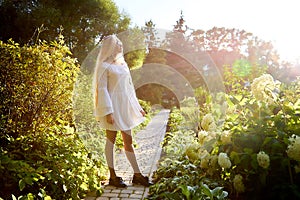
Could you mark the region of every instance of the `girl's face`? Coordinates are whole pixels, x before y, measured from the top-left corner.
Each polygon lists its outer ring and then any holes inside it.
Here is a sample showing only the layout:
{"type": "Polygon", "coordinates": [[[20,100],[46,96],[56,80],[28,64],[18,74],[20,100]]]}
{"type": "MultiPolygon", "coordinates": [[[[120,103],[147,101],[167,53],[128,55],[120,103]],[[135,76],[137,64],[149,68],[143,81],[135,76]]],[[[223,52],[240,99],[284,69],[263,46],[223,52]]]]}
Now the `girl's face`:
{"type": "Polygon", "coordinates": [[[118,39],[117,38],[116,45],[116,52],[121,53],[122,53],[123,49],[122,42],[118,39]]]}

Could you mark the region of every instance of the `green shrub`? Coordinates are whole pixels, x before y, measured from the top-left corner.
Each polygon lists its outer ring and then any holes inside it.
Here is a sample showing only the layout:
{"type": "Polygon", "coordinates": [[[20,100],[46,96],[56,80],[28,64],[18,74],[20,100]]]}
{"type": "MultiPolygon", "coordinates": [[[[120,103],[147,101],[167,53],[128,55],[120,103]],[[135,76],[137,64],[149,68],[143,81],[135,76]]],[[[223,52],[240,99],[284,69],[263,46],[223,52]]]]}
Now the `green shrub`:
{"type": "MultiPolygon", "coordinates": [[[[272,76],[265,74],[257,78],[253,78],[250,85],[246,87],[242,84],[236,84],[233,90],[226,94],[221,95],[221,101],[216,103],[222,106],[226,105],[226,115],[221,127],[218,123],[223,116],[219,112],[214,101],[206,102],[205,109],[199,108],[202,117],[200,121],[201,129],[197,134],[185,131],[181,127],[168,142],[166,146],[166,164],[161,164],[155,175],[156,184],[150,188],[150,199],[188,199],[201,187],[201,182],[194,182],[194,177],[202,176],[204,180],[208,180],[215,186],[221,186],[227,191],[230,199],[300,199],[300,169],[300,95],[300,79],[288,85],[275,82],[272,76]],[[193,173],[188,172],[182,173],[181,164],[189,171],[193,171],[193,173]],[[187,164],[194,164],[196,169],[190,169],[187,164]]],[[[238,81],[240,77],[235,77],[238,81]]]]}
{"type": "Polygon", "coordinates": [[[7,44],[0,41],[0,98],[1,102],[0,111],[0,140],[1,144],[0,153],[0,188],[0,197],[7,199],[13,195],[22,199],[38,198],[73,199],[80,199],[87,191],[100,189],[99,178],[99,163],[93,162],[75,132],[75,124],[73,120],[73,111],[72,96],[74,83],[79,69],[68,49],[63,43],[64,38],[60,37],[58,42],[52,42],[48,44],[44,42],[30,46],[22,46],[10,40],[7,44]]]}
{"type": "Polygon", "coordinates": [[[192,163],[184,157],[181,157],[175,160],[167,158],[164,161],[160,163],[160,168],[154,173],[153,177],[155,184],[149,188],[149,194],[147,199],[151,200],[158,199],[179,199],[192,200],[217,199],[221,200],[226,198],[228,194],[222,187],[218,187],[219,184],[209,179],[205,178],[205,174],[201,169],[199,163],[192,163]]]}
{"type": "Polygon", "coordinates": [[[162,145],[165,146],[169,143],[167,142],[172,139],[175,133],[176,132],[178,131],[180,126],[183,122],[184,119],[179,109],[174,107],[173,107],[170,112],[166,129],[166,133],[164,138],[163,143],[162,145]]]}
{"type": "MultiPolygon", "coordinates": [[[[106,163],[104,155],[104,147],[106,139],[105,138],[105,134],[104,130],[100,129],[98,124],[94,117],[93,110],[93,104],[92,89],[91,87],[93,78],[91,74],[87,75],[81,72],[79,72],[74,91],[73,95],[75,123],[76,123],[76,131],[79,137],[84,144],[86,149],[87,149],[93,159],[98,161],[102,163],[101,168],[101,174],[104,175],[107,174],[106,163]]],[[[103,180],[105,178],[103,175],[103,180]]]]}

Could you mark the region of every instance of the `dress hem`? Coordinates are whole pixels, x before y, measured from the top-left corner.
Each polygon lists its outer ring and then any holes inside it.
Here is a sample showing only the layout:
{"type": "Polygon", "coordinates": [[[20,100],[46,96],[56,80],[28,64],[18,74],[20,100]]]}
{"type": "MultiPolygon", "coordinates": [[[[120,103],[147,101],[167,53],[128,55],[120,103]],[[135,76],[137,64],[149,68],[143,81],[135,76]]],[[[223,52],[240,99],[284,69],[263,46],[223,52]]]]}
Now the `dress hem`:
{"type": "Polygon", "coordinates": [[[110,128],[112,127],[102,127],[99,121],[98,122],[101,129],[103,129],[113,131],[126,131],[131,130],[145,121],[145,119],[143,118],[139,120],[138,121],[128,128],[124,129],[116,127],[110,128]]]}

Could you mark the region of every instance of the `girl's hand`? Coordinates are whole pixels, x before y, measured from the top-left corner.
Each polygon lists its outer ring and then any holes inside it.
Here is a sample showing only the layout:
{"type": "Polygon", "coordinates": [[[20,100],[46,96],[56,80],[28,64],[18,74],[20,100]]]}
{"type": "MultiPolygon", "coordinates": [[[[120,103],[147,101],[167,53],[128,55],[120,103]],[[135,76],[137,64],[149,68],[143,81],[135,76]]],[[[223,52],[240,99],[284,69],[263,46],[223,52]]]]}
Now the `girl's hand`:
{"type": "Polygon", "coordinates": [[[144,110],[140,110],[141,113],[143,117],[146,115],[145,111],[144,110]]]}
{"type": "Polygon", "coordinates": [[[107,123],[112,124],[114,123],[114,119],[112,114],[110,114],[106,115],[106,117],[107,123]]]}

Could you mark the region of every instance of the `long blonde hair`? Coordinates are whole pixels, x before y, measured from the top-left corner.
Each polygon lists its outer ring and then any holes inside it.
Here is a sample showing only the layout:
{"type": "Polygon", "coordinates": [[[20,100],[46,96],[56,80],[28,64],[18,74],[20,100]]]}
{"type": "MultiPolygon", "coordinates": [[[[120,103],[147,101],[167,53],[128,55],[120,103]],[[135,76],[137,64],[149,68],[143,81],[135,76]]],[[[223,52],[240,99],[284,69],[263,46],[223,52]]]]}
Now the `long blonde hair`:
{"type": "Polygon", "coordinates": [[[98,81],[99,79],[106,69],[103,66],[103,62],[113,62],[117,60],[118,59],[124,59],[122,53],[118,52],[116,46],[117,48],[117,42],[120,40],[114,35],[109,35],[104,38],[101,43],[100,49],[97,57],[96,64],[94,71],[93,82],[93,87],[94,105],[96,109],[98,105],[98,81]]]}

